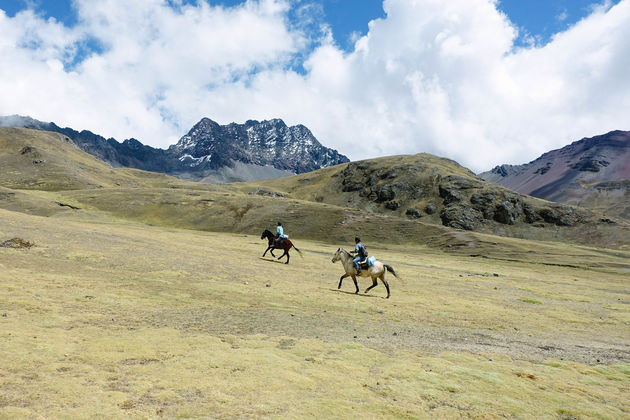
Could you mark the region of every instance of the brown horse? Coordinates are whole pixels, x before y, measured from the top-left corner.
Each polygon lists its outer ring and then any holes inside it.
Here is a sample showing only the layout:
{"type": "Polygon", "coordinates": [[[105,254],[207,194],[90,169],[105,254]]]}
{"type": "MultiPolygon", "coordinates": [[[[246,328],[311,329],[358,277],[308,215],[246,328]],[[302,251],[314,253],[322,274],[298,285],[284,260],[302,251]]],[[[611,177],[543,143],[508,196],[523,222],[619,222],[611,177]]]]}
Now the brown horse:
{"type": "Polygon", "coordinates": [[[268,247],[265,251],[262,256],[264,257],[268,250],[270,251],[272,256],[275,258],[273,251],[275,249],[280,249],[284,251],[284,252],[281,256],[277,258],[279,260],[286,255],[287,259],[285,264],[289,264],[290,257],[289,252],[292,246],[302,257],[301,251],[287,238],[283,239],[280,243],[276,243],[274,234],[268,230],[266,230],[261,234],[261,239],[268,238],[268,247]]]}

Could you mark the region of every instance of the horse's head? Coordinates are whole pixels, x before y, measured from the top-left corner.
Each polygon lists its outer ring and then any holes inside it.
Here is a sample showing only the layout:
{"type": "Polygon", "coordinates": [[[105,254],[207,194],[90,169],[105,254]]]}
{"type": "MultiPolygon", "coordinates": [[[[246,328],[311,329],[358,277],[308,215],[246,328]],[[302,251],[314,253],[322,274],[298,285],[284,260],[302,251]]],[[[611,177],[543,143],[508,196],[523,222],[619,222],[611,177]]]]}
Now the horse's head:
{"type": "Polygon", "coordinates": [[[341,248],[338,248],[338,249],[335,253],[332,259],[333,264],[334,263],[340,260],[341,256],[341,255],[343,251],[341,248]]]}
{"type": "Polygon", "coordinates": [[[268,230],[264,230],[261,235],[261,240],[269,237],[274,235],[268,230]]]}

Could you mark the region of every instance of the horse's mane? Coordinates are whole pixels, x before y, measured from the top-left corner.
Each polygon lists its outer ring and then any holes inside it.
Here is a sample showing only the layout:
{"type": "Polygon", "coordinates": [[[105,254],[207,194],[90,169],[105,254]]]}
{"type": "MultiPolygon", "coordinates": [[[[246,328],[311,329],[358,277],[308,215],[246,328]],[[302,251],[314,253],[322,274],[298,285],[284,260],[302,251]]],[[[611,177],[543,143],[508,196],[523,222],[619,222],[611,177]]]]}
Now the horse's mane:
{"type": "Polygon", "coordinates": [[[351,254],[343,248],[339,248],[339,252],[340,251],[345,254],[349,256],[351,256],[351,254]]]}

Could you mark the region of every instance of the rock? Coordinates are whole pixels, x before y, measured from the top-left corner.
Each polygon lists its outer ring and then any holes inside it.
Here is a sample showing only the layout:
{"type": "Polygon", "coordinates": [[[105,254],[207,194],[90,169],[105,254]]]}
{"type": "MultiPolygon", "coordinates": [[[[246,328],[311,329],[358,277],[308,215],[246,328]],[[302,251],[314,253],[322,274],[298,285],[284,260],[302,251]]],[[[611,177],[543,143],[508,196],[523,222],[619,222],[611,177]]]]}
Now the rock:
{"type": "Polygon", "coordinates": [[[485,191],[480,191],[472,194],[470,201],[475,209],[481,211],[485,219],[490,220],[494,218],[494,213],[496,198],[495,194],[493,192],[485,191]]]}
{"type": "Polygon", "coordinates": [[[518,219],[522,216],[522,210],[521,206],[519,202],[513,203],[506,200],[497,205],[494,212],[494,220],[500,223],[511,225],[514,225],[518,219]]]}
{"type": "Polygon", "coordinates": [[[421,218],[422,217],[422,213],[416,208],[408,208],[405,214],[409,217],[415,219],[421,218]]]}
{"type": "Polygon", "coordinates": [[[482,216],[479,212],[470,207],[462,205],[453,205],[444,208],[440,213],[440,217],[442,221],[443,225],[460,229],[469,230],[474,230],[482,216]]]}
{"type": "Polygon", "coordinates": [[[607,218],[601,218],[600,221],[604,223],[615,225],[618,224],[617,222],[611,219],[607,218]]]}
{"type": "Polygon", "coordinates": [[[448,205],[457,202],[466,201],[470,193],[469,190],[477,189],[482,187],[482,182],[472,179],[456,176],[449,176],[444,179],[444,182],[439,185],[439,194],[444,200],[444,205],[448,205]]]}
{"type": "Polygon", "coordinates": [[[394,189],[391,185],[385,185],[385,186],[378,190],[377,193],[377,202],[382,202],[389,201],[394,199],[396,195],[394,189]]]}
{"type": "Polygon", "coordinates": [[[400,207],[400,203],[396,201],[390,201],[385,203],[385,207],[390,210],[396,210],[400,207]]]}
{"type": "Polygon", "coordinates": [[[605,160],[600,160],[589,157],[584,157],[570,167],[581,172],[599,172],[602,167],[606,167],[611,163],[605,160]]]}
{"type": "Polygon", "coordinates": [[[543,220],[549,223],[552,223],[558,226],[573,226],[582,220],[589,213],[586,211],[577,211],[577,210],[567,206],[559,206],[555,207],[545,208],[538,210],[538,214],[542,217],[543,220]]]}
{"type": "Polygon", "coordinates": [[[342,182],[342,191],[345,192],[359,191],[360,190],[364,187],[362,183],[354,181],[355,180],[344,179],[342,182]]]}
{"type": "Polygon", "coordinates": [[[525,218],[525,222],[529,224],[535,224],[535,223],[543,221],[543,220],[542,216],[538,213],[538,211],[531,206],[527,204],[523,204],[523,211],[525,218]]]}
{"type": "Polygon", "coordinates": [[[29,248],[35,245],[33,242],[25,241],[24,239],[18,238],[14,238],[1,242],[0,243],[0,247],[13,248],[29,248]]]}
{"type": "Polygon", "coordinates": [[[429,215],[431,215],[435,213],[437,209],[436,205],[432,203],[429,203],[425,208],[425,213],[429,215]]]}
{"type": "Polygon", "coordinates": [[[270,197],[285,198],[286,196],[285,194],[270,190],[263,188],[258,188],[254,191],[249,193],[249,195],[256,195],[270,197]]]}

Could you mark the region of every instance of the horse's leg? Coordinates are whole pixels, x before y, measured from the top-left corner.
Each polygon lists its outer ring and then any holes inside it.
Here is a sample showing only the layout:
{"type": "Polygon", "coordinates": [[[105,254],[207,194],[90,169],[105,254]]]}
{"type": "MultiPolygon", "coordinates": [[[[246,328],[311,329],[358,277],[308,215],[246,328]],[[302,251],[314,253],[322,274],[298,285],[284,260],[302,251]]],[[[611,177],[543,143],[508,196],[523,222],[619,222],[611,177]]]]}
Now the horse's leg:
{"type": "Polygon", "coordinates": [[[288,254],[286,249],[285,249],[283,254],[281,256],[277,258],[278,260],[282,259],[285,255],[287,256],[287,260],[286,264],[288,264],[288,254]]]}
{"type": "MultiPolygon", "coordinates": [[[[271,249],[271,246],[268,246],[268,247],[263,254],[262,257],[264,257],[267,252],[271,249]]],[[[273,256],[273,253],[272,254],[273,256]]]]}
{"type": "Polygon", "coordinates": [[[366,293],[370,290],[377,285],[377,279],[374,277],[372,277],[373,284],[366,289],[364,293],[366,293]]]}
{"type": "Polygon", "coordinates": [[[274,255],[273,250],[276,248],[274,247],[270,247],[270,252],[273,258],[274,257],[275,259],[275,253],[274,255]]]}
{"type": "Polygon", "coordinates": [[[385,279],[385,272],[383,272],[379,277],[385,286],[387,291],[387,298],[391,297],[390,296],[390,291],[388,283],[385,279]]]}
{"type": "Polygon", "coordinates": [[[355,294],[358,294],[359,293],[359,289],[357,280],[355,275],[352,275],[352,278],[356,289],[355,294]]]}
{"type": "Polygon", "coordinates": [[[341,276],[339,282],[338,289],[340,289],[342,285],[342,282],[344,278],[349,277],[349,274],[345,274],[341,276]]]}

